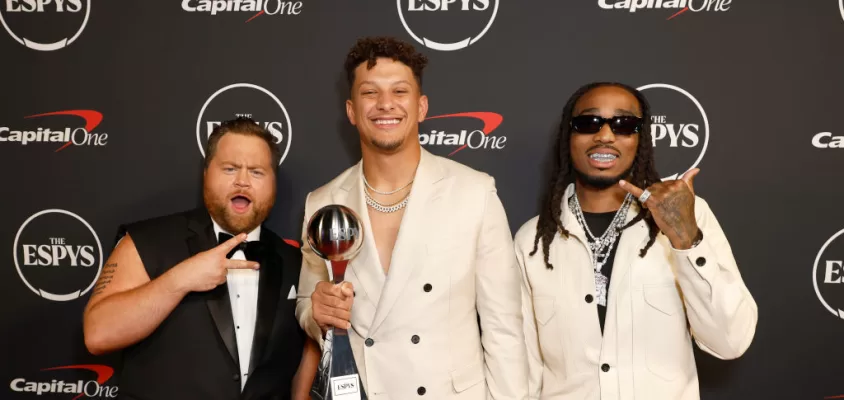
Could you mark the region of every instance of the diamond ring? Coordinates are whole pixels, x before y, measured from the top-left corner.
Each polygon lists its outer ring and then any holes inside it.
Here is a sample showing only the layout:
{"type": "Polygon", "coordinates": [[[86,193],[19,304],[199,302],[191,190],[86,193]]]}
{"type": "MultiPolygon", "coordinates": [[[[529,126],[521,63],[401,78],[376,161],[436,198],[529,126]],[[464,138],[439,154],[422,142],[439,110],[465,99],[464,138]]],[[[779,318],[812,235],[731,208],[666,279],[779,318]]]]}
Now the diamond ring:
{"type": "Polygon", "coordinates": [[[647,189],[643,191],[643,193],[639,197],[638,199],[641,204],[643,204],[648,200],[651,195],[651,191],[650,193],[647,189]]]}

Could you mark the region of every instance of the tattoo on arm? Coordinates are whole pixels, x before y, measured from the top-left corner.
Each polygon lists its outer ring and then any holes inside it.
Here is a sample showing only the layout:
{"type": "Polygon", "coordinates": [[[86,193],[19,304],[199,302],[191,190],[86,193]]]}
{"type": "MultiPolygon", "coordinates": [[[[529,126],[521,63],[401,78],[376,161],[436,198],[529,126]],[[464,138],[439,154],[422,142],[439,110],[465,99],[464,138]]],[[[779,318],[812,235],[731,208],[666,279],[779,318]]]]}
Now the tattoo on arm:
{"type": "Polygon", "coordinates": [[[97,295],[102,292],[111,281],[115,271],[118,265],[117,263],[110,263],[105,265],[94,289],[92,296],[97,295]]]}
{"type": "Polygon", "coordinates": [[[685,221],[683,217],[683,211],[687,203],[691,200],[691,196],[687,193],[683,192],[677,192],[670,195],[659,204],[662,218],[673,230],[678,237],[684,240],[691,238],[690,226],[684,226],[690,221],[685,221]]]}

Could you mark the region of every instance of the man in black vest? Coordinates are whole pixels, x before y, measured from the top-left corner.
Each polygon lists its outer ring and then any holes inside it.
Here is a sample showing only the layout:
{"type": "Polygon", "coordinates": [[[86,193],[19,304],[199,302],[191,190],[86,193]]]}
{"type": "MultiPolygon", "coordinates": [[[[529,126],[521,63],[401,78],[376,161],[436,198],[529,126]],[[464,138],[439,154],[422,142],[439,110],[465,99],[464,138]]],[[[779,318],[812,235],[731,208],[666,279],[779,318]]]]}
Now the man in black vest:
{"type": "Polygon", "coordinates": [[[319,355],[314,346],[306,347],[305,337],[294,315],[301,257],[299,250],[287,244],[262,224],[273,207],[276,189],[275,171],[280,155],[270,133],[250,119],[240,118],[220,124],[209,137],[205,162],[203,190],[205,207],[121,226],[118,231],[118,243],[103,270],[84,313],[84,335],[87,348],[96,355],[123,349],[123,364],[120,370],[120,397],[127,400],[208,399],[273,399],[306,398],[319,355]]]}

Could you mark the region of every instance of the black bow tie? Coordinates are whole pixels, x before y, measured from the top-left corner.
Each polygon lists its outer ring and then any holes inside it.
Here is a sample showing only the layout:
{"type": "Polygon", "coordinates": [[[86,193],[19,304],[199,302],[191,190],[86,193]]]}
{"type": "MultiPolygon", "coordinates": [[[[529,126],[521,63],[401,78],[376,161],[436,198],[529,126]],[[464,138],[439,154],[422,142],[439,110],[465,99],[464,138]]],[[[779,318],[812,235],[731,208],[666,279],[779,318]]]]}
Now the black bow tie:
{"type": "MultiPolygon", "coordinates": [[[[230,259],[238,250],[243,251],[247,260],[252,261],[259,261],[263,247],[262,241],[246,241],[240,243],[225,256],[230,259]]],[[[228,240],[232,239],[235,236],[221,232],[218,235],[218,244],[221,244],[228,240]]]]}

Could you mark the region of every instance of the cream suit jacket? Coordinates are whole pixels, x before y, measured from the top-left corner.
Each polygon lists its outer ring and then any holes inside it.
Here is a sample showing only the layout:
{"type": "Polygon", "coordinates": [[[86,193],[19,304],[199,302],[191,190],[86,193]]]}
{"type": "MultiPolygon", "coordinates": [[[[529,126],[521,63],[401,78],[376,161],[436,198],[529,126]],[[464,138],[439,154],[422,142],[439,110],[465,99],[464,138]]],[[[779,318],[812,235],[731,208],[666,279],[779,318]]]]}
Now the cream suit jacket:
{"type": "MultiPolygon", "coordinates": [[[[608,306],[603,337],[600,330],[596,301],[588,302],[586,296],[595,297],[594,275],[585,233],[566,204],[574,189],[571,184],[564,195],[561,222],[571,235],[567,239],[558,234],[549,247],[549,260],[555,268],[549,271],[544,264],[541,243],[537,253],[531,257],[538,218],[533,218],[522,226],[515,238],[517,255],[526,285],[523,298],[526,332],[530,364],[531,399],[614,400],[683,400],[700,398],[692,338],[703,351],[721,359],[733,359],[742,356],[754,337],[757,320],[757,305],[742,280],[727,239],[706,202],[698,196],[695,201],[695,218],[705,237],[700,244],[690,250],[675,250],[662,232],[643,259],[638,254],[648,241],[649,230],[643,220],[623,231],[616,252],[608,295],[608,306]]],[[[628,222],[640,211],[634,203],[627,217],[628,222]]]]}
{"type": "MultiPolygon", "coordinates": [[[[365,390],[370,399],[527,399],[528,372],[521,304],[521,280],[513,249],[511,232],[492,177],[423,150],[393,253],[388,275],[383,272],[375,244],[364,198],[361,162],[350,168],[332,181],[309,194],[306,201],[305,224],[312,214],[324,205],[341,204],[353,209],[362,218],[364,241],[360,253],[348,263],[345,280],[353,284],[356,292],[351,313],[350,341],[365,390]]],[[[321,332],[313,319],[310,297],[317,282],[329,279],[327,263],[315,255],[304,236],[303,258],[296,312],[301,326],[322,345],[321,332]]]]}

